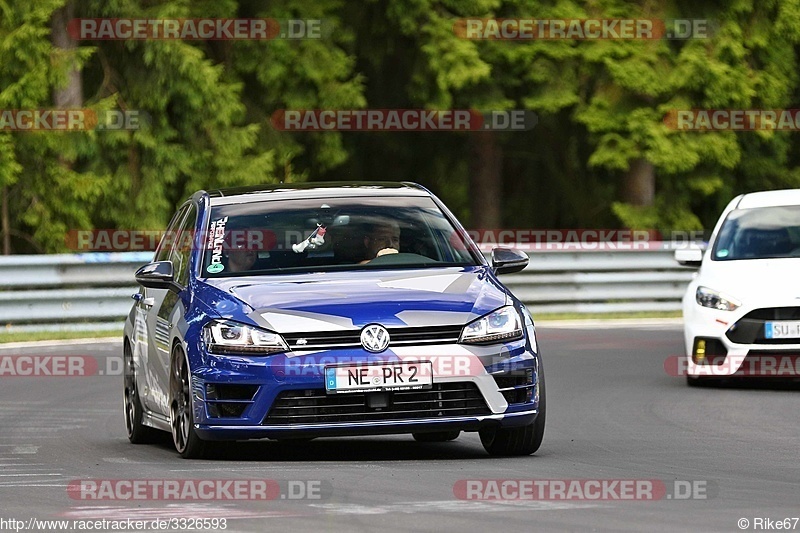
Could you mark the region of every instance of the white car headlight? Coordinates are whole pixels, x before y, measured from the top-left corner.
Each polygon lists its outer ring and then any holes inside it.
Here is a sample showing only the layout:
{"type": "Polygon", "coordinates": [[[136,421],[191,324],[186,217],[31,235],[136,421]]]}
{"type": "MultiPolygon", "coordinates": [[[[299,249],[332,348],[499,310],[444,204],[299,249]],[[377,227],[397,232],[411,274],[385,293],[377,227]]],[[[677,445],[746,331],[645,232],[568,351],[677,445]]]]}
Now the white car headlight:
{"type": "Polygon", "coordinates": [[[269,355],[289,351],[287,344],[279,334],[230,320],[215,320],[208,323],[203,330],[203,338],[211,353],[226,355],[269,355]]]}
{"type": "Polygon", "coordinates": [[[696,300],[699,305],[717,310],[732,311],[741,306],[741,302],[729,296],[709,288],[700,286],[696,291],[696,300]]]}
{"type": "Polygon", "coordinates": [[[506,306],[484,316],[466,325],[463,329],[460,337],[459,342],[463,343],[478,344],[488,344],[521,338],[523,334],[519,314],[513,306],[506,306]]]}

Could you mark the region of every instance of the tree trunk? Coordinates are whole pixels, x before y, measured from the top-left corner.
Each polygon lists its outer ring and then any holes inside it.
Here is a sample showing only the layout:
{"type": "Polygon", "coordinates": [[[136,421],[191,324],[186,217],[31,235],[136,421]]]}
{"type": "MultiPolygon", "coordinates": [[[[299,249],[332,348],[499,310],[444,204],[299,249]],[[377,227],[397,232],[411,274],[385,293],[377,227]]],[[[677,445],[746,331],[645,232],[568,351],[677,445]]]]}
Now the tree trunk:
{"type": "Polygon", "coordinates": [[[502,226],[502,197],[503,193],[502,172],[502,162],[503,156],[502,149],[498,142],[497,134],[493,132],[475,132],[470,134],[470,160],[469,164],[470,186],[470,229],[496,229],[502,226]]]}
{"type": "Polygon", "coordinates": [[[632,205],[641,207],[652,206],[654,202],[655,192],[655,170],[653,164],[643,158],[638,158],[631,161],[629,168],[624,177],[622,196],[623,201],[632,205]]]}
{"type": "Polygon", "coordinates": [[[2,187],[2,203],[0,209],[0,224],[2,225],[3,245],[3,255],[11,255],[10,224],[9,216],[8,197],[9,192],[8,187],[2,187]]]}
{"type": "MultiPolygon", "coordinates": [[[[54,12],[51,21],[51,39],[54,46],[65,50],[72,50],[76,48],[77,44],[68,33],[67,27],[68,23],[74,16],[74,0],[68,0],[64,6],[54,12]]],[[[76,67],[67,72],[67,83],[64,87],[54,89],[53,100],[56,108],[79,108],[83,102],[81,71],[76,67]]]]}

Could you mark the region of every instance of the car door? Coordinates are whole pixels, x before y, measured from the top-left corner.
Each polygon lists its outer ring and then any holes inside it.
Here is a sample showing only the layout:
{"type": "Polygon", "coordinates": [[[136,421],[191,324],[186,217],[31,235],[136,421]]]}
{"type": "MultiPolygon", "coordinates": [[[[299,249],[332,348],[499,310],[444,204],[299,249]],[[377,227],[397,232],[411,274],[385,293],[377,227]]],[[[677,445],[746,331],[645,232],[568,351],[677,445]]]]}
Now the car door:
{"type": "MultiPolygon", "coordinates": [[[[142,304],[146,309],[145,327],[147,332],[147,340],[146,377],[148,386],[143,396],[144,406],[148,409],[164,416],[168,415],[170,336],[171,325],[170,320],[171,311],[179,300],[179,296],[174,290],[146,288],[142,304]]],[[[163,238],[155,257],[156,261],[173,261],[173,271],[178,278],[179,266],[174,262],[176,257],[180,258],[177,251],[183,240],[181,236],[187,224],[192,224],[196,218],[196,210],[191,203],[186,203],[176,214],[163,238]]]]}

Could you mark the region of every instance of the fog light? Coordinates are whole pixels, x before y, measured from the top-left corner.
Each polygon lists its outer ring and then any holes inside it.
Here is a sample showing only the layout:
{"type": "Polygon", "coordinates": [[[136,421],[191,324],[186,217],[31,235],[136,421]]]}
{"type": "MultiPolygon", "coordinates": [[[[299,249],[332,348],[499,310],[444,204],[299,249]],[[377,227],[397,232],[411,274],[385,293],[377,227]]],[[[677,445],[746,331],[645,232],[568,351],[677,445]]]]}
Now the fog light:
{"type": "Polygon", "coordinates": [[[709,338],[696,338],[694,344],[692,351],[692,359],[695,364],[702,365],[722,365],[727,357],[727,350],[719,339],[709,338]]]}
{"type": "Polygon", "coordinates": [[[698,362],[704,360],[706,355],[706,340],[698,340],[695,351],[695,358],[698,362]]]}

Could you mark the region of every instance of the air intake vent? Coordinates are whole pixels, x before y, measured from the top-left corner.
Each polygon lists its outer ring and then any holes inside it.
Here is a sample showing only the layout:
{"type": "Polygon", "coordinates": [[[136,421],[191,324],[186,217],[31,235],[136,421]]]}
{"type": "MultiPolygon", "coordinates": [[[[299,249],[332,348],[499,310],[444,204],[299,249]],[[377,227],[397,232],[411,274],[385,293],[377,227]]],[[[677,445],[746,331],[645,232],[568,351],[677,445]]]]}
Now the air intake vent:
{"type": "Polygon", "coordinates": [[[486,415],[491,413],[475,383],[466,383],[435,383],[432,389],[421,391],[399,391],[383,393],[360,393],[328,394],[322,389],[310,389],[285,391],[279,395],[263,423],[270,425],[292,425],[364,421],[405,420],[459,416],[469,416],[486,415]],[[371,401],[370,395],[381,395],[380,402],[371,401]]]}

